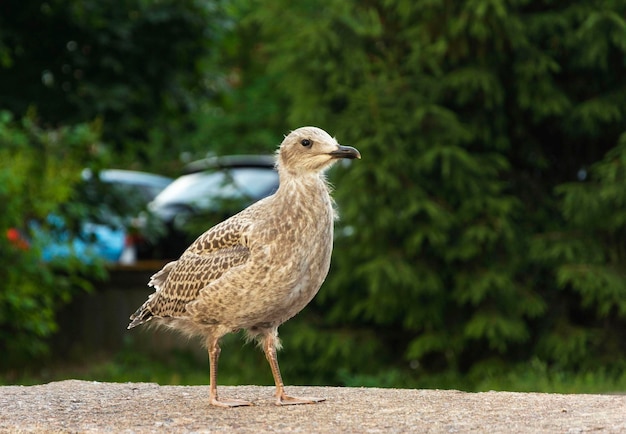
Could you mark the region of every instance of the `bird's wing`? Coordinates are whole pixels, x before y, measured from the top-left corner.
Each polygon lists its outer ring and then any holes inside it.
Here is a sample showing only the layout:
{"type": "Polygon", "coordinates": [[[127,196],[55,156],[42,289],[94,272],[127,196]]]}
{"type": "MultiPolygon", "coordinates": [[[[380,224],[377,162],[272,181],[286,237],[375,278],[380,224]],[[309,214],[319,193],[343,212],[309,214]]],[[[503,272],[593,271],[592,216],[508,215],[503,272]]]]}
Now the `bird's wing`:
{"type": "Polygon", "coordinates": [[[247,243],[246,232],[250,225],[244,215],[236,215],[215,226],[196,239],[182,255],[179,260],[166,264],[161,270],[151,277],[149,285],[155,287],[156,291],[149,298],[131,317],[130,328],[145,322],[154,317],[180,317],[186,315],[185,305],[196,299],[200,290],[219,278],[228,270],[243,264],[248,260],[250,253],[247,243]]]}

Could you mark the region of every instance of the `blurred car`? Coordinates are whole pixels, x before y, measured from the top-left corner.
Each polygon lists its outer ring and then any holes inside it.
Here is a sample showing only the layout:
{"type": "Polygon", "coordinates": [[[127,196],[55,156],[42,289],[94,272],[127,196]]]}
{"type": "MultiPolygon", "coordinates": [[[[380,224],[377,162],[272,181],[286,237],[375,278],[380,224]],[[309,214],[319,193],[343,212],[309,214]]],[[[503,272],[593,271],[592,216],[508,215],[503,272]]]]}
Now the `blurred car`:
{"type": "Polygon", "coordinates": [[[136,252],[133,245],[134,237],[131,226],[132,220],[160,192],[172,182],[171,178],[144,172],[112,169],[102,170],[96,175],[87,168],[82,174],[83,182],[78,188],[78,196],[75,203],[65,204],[66,208],[71,207],[77,221],[73,223],[68,219],[59,215],[49,215],[45,222],[30,224],[31,244],[40,249],[43,261],[51,261],[75,256],[85,262],[101,259],[110,262],[133,262],[136,258],[136,252]]]}
{"type": "MultiPolygon", "coordinates": [[[[165,188],[173,182],[172,178],[156,174],[138,171],[115,169],[105,169],[98,173],[100,182],[110,185],[114,188],[118,189],[120,193],[128,193],[140,200],[143,207],[152,200],[165,188]]],[[[84,169],[81,177],[87,182],[94,179],[94,173],[89,169],[84,169]]]]}
{"type": "Polygon", "coordinates": [[[274,155],[235,155],[228,156],[212,157],[190,163],[186,167],[186,174],[179,177],[154,198],[148,206],[149,211],[165,224],[165,232],[158,241],[152,244],[152,257],[160,259],[176,259],[194,239],[210,227],[235,214],[250,204],[274,193],[279,186],[279,178],[274,165],[274,155]]]}

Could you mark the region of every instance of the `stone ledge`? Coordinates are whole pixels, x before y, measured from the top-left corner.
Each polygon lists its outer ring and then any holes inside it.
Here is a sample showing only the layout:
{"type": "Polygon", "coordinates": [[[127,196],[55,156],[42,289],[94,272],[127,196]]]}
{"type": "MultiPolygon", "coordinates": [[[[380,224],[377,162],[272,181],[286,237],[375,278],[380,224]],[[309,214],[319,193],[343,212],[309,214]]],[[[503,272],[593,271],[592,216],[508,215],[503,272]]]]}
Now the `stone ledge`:
{"type": "Polygon", "coordinates": [[[311,405],[278,407],[272,404],[273,387],[259,386],[220,386],[220,396],[245,399],[254,402],[255,406],[224,409],[208,406],[208,386],[161,386],[150,383],[104,383],[70,380],[34,386],[0,386],[0,432],[126,432],[130,433],[167,432],[329,432],[515,432],[520,433],[555,432],[572,433],[589,432],[626,432],[626,395],[573,395],[499,392],[469,393],[451,390],[425,390],[289,386],[286,391],[294,395],[326,397],[327,402],[311,405]]]}

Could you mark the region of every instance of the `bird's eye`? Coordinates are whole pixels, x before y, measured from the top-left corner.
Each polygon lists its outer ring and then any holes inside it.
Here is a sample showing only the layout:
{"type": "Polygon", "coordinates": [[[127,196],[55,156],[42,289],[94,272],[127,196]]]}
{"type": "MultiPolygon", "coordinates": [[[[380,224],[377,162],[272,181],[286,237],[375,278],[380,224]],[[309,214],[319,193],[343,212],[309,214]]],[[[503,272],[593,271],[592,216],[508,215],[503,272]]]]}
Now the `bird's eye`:
{"type": "Polygon", "coordinates": [[[307,139],[304,139],[300,142],[302,146],[306,147],[310,147],[312,144],[311,140],[307,139]]]}

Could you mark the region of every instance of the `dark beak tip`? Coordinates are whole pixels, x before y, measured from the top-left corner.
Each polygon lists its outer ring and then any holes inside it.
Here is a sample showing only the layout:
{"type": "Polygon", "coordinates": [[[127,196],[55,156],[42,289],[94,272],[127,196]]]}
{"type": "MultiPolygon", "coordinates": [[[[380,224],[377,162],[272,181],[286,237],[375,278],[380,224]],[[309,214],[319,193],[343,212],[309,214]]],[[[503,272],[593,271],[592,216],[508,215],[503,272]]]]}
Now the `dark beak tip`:
{"type": "Polygon", "coordinates": [[[352,148],[352,146],[349,150],[349,154],[347,157],[351,159],[361,159],[361,155],[359,151],[355,148],[352,148]]]}
{"type": "Polygon", "coordinates": [[[361,155],[359,151],[355,148],[348,146],[340,146],[338,150],[331,153],[330,155],[331,155],[337,158],[360,159],[361,159],[361,155]]]}

